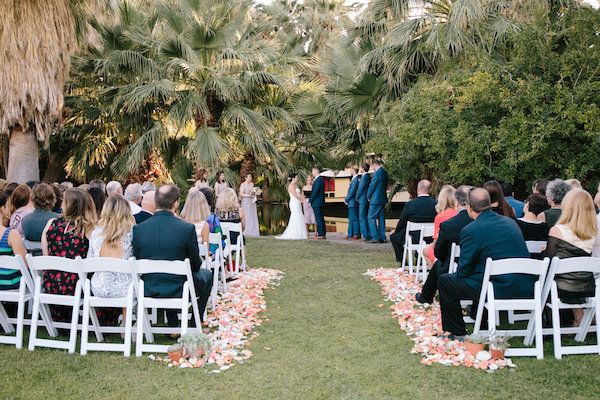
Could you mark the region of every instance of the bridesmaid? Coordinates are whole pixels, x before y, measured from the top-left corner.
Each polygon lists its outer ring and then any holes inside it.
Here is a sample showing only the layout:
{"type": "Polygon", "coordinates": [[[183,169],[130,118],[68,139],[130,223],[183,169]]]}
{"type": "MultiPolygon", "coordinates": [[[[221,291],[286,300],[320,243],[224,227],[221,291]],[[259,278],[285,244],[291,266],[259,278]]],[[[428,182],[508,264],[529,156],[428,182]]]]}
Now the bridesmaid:
{"type": "Polygon", "coordinates": [[[243,211],[245,225],[243,235],[250,237],[255,237],[260,235],[260,234],[255,195],[252,193],[254,186],[251,173],[245,176],[245,181],[240,185],[239,194],[241,201],[241,207],[243,211]]]}
{"type": "MultiPolygon", "coordinates": [[[[307,178],[305,186],[302,189],[304,195],[306,199],[303,203],[303,208],[305,223],[307,226],[307,232],[310,232],[311,226],[314,228],[316,221],[314,212],[310,203],[308,200],[312,193],[312,189],[314,180],[313,176],[309,174],[307,178]]],[[[315,229],[312,230],[315,231],[315,229]]]]}
{"type": "Polygon", "coordinates": [[[225,179],[225,175],[223,171],[219,171],[216,175],[216,180],[214,188],[216,198],[217,197],[218,198],[221,193],[224,189],[228,188],[229,186],[225,179]]]}

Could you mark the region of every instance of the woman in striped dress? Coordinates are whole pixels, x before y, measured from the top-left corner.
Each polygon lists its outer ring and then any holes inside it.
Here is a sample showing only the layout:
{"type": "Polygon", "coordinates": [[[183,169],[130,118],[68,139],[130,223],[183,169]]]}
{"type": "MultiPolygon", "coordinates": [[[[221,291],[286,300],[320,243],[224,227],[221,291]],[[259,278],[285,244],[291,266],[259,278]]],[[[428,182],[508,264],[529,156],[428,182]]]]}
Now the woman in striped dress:
{"type": "MultiPolygon", "coordinates": [[[[26,251],[20,235],[17,231],[7,227],[0,226],[0,255],[11,255],[20,254],[25,260],[26,251]]],[[[19,287],[21,276],[20,270],[4,269],[0,266],[0,290],[4,290],[15,289],[19,287]]],[[[8,197],[3,192],[0,196],[0,214],[5,216],[8,197]]]]}

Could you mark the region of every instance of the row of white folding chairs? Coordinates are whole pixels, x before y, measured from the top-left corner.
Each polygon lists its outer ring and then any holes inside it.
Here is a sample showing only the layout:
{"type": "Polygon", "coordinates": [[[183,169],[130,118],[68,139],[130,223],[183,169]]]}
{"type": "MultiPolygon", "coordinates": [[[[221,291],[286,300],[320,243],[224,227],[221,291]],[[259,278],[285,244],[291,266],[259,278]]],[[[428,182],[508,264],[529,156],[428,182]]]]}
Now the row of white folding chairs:
{"type": "Polygon", "coordinates": [[[539,359],[543,359],[543,335],[553,335],[554,355],[558,359],[567,354],[584,354],[591,353],[600,354],[600,258],[582,257],[559,259],[555,257],[550,264],[550,259],[539,260],[522,258],[495,260],[488,259],[479,300],[474,332],[479,334],[484,308],[488,309],[488,333],[496,329],[499,323],[497,316],[499,311],[527,311],[528,326],[526,330],[509,330],[505,332],[515,336],[524,336],[524,344],[530,346],[535,339],[535,348],[510,348],[506,355],[535,356],[539,359]],[[560,301],[555,276],[572,272],[590,272],[595,278],[595,289],[593,297],[586,298],[584,304],[567,304],[560,301]],[[494,295],[494,287],[490,277],[505,274],[523,274],[536,276],[533,299],[496,299],[494,295]],[[559,313],[561,309],[579,309],[584,311],[582,322],[579,327],[561,327],[559,313]],[[562,345],[562,335],[575,335],[575,341],[584,342],[590,330],[596,332],[596,344],[568,346],[562,345]],[[542,325],[542,311],[548,306],[552,314],[552,327],[544,329],[542,325]],[[596,324],[591,326],[595,316],[596,324]]]}
{"type": "Polygon", "coordinates": [[[427,264],[425,258],[424,251],[427,245],[425,241],[426,238],[432,238],[434,233],[434,223],[422,223],[412,222],[408,221],[406,227],[404,248],[401,265],[402,271],[405,271],[407,267],[410,274],[415,274],[417,278],[421,277],[422,282],[426,281],[427,271],[427,264]],[[419,232],[419,239],[417,243],[413,243],[411,232],[419,232]],[[414,261],[414,251],[417,254],[416,265],[414,261]]]}
{"type": "Polygon", "coordinates": [[[200,318],[189,260],[181,261],[146,260],[126,260],[107,258],[70,259],[59,257],[46,256],[34,257],[27,255],[28,269],[20,256],[11,257],[7,256],[0,257],[0,265],[6,268],[19,269],[22,275],[19,291],[0,291],[0,300],[17,303],[17,319],[10,319],[0,303],[0,320],[5,333],[16,332],[16,336],[0,336],[0,342],[14,344],[18,349],[22,347],[24,324],[31,324],[28,350],[34,350],[36,346],[67,349],[71,353],[75,352],[78,330],[82,330],[81,345],[81,354],[86,354],[88,350],[107,351],[122,351],[125,356],[130,356],[133,324],[133,308],[137,301],[136,355],[140,356],[145,351],[166,351],[167,346],[158,346],[143,343],[144,334],[148,342],[153,343],[153,333],[176,333],[185,334],[188,330],[188,312],[190,305],[197,330],[201,329],[200,318]],[[132,278],[125,297],[119,298],[105,298],[94,296],[91,291],[91,282],[87,275],[100,271],[117,272],[130,274],[132,278]],[[181,297],[169,298],[153,298],[144,296],[144,283],[142,274],[162,273],[183,276],[185,280],[181,297]],[[73,295],[64,295],[44,293],[42,286],[42,275],[44,270],[53,270],[79,275],[73,295]],[[146,308],[174,309],[181,311],[181,327],[155,327],[151,325],[146,308]],[[101,327],[95,311],[96,307],[107,307],[124,308],[126,313],[123,317],[125,321],[125,327],[101,327]],[[50,304],[72,307],[71,323],[53,321],[50,311],[50,304]],[[124,333],[124,343],[103,343],[103,333],[124,333]],[[57,328],[69,329],[69,341],[57,340],[57,328]],[[26,302],[33,300],[33,308],[31,320],[24,320],[26,302]],[[45,327],[51,339],[38,338],[38,324],[45,327]],[[95,333],[98,343],[88,343],[88,333],[90,329],[95,333]],[[81,306],[83,314],[82,323],[78,324],[81,306]],[[92,326],[88,325],[91,318],[92,326]]]}

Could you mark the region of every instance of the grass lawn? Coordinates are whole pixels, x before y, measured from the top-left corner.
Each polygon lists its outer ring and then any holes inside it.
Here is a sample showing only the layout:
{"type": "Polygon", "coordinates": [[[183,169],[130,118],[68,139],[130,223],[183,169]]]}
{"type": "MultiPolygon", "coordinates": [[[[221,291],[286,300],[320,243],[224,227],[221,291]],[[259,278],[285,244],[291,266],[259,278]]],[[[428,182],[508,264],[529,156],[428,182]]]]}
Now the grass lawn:
{"type": "Polygon", "coordinates": [[[84,357],[58,350],[38,349],[34,352],[18,351],[7,345],[0,346],[0,399],[170,399],[427,399],[548,398],[591,399],[600,397],[600,358],[596,356],[569,356],[558,362],[548,350],[545,360],[514,358],[518,368],[513,372],[504,370],[491,374],[472,369],[420,365],[420,356],[409,354],[413,343],[399,328],[387,307],[377,307],[382,301],[379,285],[361,274],[371,267],[393,267],[391,248],[384,246],[378,251],[354,250],[351,246],[322,242],[285,242],[268,239],[256,239],[249,243],[249,262],[251,266],[275,268],[285,272],[281,285],[266,292],[268,320],[259,328],[260,336],[251,342],[249,349],[255,353],[244,365],[238,365],[220,374],[208,374],[203,370],[185,370],[167,369],[164,364],[150,362],[147,357],[126,359],[119,355],[91,353],[84,357]]]}

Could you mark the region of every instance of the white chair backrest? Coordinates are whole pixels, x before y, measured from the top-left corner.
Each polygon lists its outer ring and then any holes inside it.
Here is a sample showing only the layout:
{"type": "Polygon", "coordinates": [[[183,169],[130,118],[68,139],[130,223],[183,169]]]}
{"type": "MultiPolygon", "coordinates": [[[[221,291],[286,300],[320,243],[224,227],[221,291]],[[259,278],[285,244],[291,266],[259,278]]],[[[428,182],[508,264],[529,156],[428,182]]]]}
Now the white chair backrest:
{"type": "Polygon", "coordinates": [[[532,254],[537,254],[541,253],[546,249],[547,243],[546,241],[526,241],[526,245],[529,253],[532,254]]]}
{"type": "Polygon", "coordinates": [[[460,258],[460,245],[456,244],[457,243],[452,243],[449,262],[449,273],[455,273],[457,269],[457,259],[460,258]]]}
{"type": "Polygon", "coordinates": [[[40,256],[34,257],[28,254],[27,257],[27,262],[30,270],[39,273],[38,271],[49,270],[54,270],[82,275],[81,264],[81,257],[79,257],[72,259],[54,256],[40,256]]]}
{"type": "Polygon", "coordinates": [[[189,259],[182,261],[156,260],[151,260],[143,259],[141,260],[135,260],[135,269],[136,273],[142,275],[142,274],[161,273],[185,276],[189,276],[191,279],[191,271],[189,259]]]}
{"type": "Polygon", "coordinates": [[[27,288],[32,294],[34,290],[34,283],[30,273],[24,260],[21,255],[11,256],[5,255],[0,257],[0,267],[7,269],[19,270],[21,274],[21,279],[25,281],[27,288]]]}
{"type": "Polygon", "coordinates": [[[24,245],[26,250],[41,250],[42,246],[42,243],[40,242],[32,241],[25,239],[24,238],[23,243],[24,245]]]}
{"type": "Polygon", "coordinates": [[[431,237],[433,234],[434,223],[421,223],[408,221],[407,223],[405,236],[407,239],[410,235],[410,232],[422,231],[420,232],[423,233],[423,229],[424,227],[427,231],[428,232],[432,232],[428,235],[430,236],[425,235],[422,237],[431,237]]]}
{"type": "Polygon", "coordinates": [[[208,257],[209,251],[209,247],[208,243],[204,242],[206,243],[199,243],[199,253],[202,258],[208,257]]]}
{"type": "Polygon", "coordinates": [[[577,257],[562,259],[557,258],[559,257],[554,257],[551,262],[545,286],[544,287],[542,295],[542,301],[546,302],[548,298],[552,284],[555,278],[555,275],[576,272],[588,272],[593,273],[596,278],[597,279],[600,274],[600,258],[590,257],[577,257]]]}
{"type": "Polygon", "coordinates": [[[133,271],[132,260],[127,260],[114,258],[104,257],[99,257],[95,258],[87,258],[82,260],[82,270],[85,274],[100,271],[113,272],[130,273],[130,275],[133,271]]]}
{"type": "Polygon", "coordinates": [[[429,225],[422,225],[420,231],[420,239],[422,242],[425,238],[429,238],[433,237],[434,233],[434,228],[433,224],[429,225]]]}
{"type": "Polygon", "coordinates": [[[229,232],[231,231],[240,233],[243,231],[241,223],[227,222],[221,222],[221,227],[223,231],[227,230],[229,232]]]}

